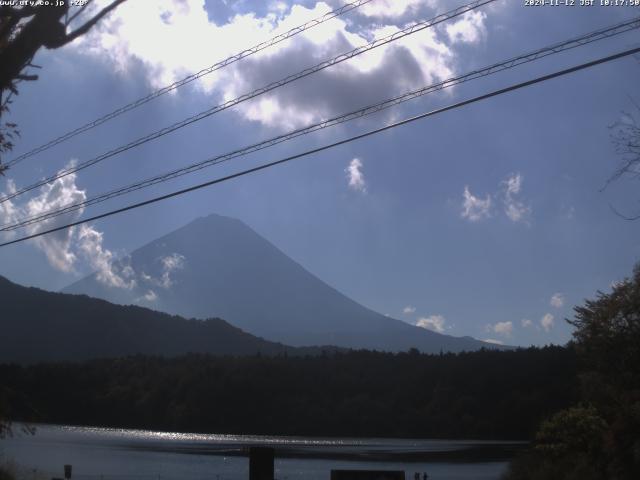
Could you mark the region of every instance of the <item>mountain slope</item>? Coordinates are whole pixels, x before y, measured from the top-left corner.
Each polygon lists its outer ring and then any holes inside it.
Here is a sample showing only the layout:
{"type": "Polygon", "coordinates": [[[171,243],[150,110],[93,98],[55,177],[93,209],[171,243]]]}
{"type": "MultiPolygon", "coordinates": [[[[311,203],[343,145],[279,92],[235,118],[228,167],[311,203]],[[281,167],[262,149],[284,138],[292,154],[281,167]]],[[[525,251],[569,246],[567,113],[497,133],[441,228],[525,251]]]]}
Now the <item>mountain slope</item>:
{"type": "Polygon", "coordinates": [[[21,363],[70,360],[75,361],[97,358],[114,357],[136,354],[175,356],[187,353],[207,353],[219,355],[251,355],[259,352],[268,355],[282,353],[296,354],[319,353],[308,349],[296,349],[261,339],[244,332],[220,319],[198,320],[188,320],[136,306],[120,306],[86,296],[47,292],[39,289],[20,286],[0,276],[0,363],[16,362],[21,363]]]}
{"type": "Polygon", "coordinates": [[[384,316],[358,304],[314,276],[242,222],[226,217],[213,215],[197,220],[133,252],[127,262],[119,265],[117,270],[135,285],[131,289],[105,285],[105,278],[96,273],[68,287],[65,292],[82,293],[122,304],[139,303],[161,311],[197,318],[219,317],[255,335],[293,345],[329,345],[397,351],[415,347],[425,352],[474,350],[491,345],[467,337],[459,338],[435,333],[384,316]]]}

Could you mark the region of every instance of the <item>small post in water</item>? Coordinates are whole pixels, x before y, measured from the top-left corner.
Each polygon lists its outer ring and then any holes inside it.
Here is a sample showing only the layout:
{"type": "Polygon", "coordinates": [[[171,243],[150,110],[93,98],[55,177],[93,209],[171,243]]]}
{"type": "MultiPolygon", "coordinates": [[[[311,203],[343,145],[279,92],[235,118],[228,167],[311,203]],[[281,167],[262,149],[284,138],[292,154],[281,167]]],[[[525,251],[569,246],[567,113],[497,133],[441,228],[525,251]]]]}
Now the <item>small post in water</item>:
{"type": "Polygon", "coordinates": [[[249,480],[274,480],[274,449],[269,447],[250,447],[249,450],[249,480]]]}

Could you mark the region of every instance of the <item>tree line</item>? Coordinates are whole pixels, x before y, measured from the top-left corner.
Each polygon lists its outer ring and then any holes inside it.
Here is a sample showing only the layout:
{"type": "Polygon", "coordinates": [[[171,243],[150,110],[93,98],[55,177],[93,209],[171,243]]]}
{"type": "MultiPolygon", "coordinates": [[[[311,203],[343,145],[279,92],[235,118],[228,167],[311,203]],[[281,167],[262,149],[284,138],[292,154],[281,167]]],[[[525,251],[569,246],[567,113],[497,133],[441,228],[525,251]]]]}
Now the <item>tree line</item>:
{"type": "Polygon", "coordinates": [[[7,390],[7,403],[12,419],[53,423],[193,432],[327,436],[387,436],[391,437],[528,439],[541,419],[575,402],[578,395],[577,365],[574,349],[550,346],[509,351],[482,351],[458,354],[426,355],[415,350],[397,354],[367,351],[335,352],[306,357],[275,356],[226,357],[195,354],[172,358],[140,356],[75,363],[42,364],[29,366],[0,365],[0,375],[7,390]]]}
{"type": "Polygon", "coordinates": [[[575,318],[569,322],[575,327],[571,346],[575,350],[579,364],[579,399],[571,407],[557,412],[542,422],[535,436],[532,448],[513,463],[506,479],[513,480],[579,479],[584,480],[634,480],[640,478],[640,264],[637,264],[631,277],[613,286],[611,293],[598,292],[597,298],[575,308],[575,318]]]}

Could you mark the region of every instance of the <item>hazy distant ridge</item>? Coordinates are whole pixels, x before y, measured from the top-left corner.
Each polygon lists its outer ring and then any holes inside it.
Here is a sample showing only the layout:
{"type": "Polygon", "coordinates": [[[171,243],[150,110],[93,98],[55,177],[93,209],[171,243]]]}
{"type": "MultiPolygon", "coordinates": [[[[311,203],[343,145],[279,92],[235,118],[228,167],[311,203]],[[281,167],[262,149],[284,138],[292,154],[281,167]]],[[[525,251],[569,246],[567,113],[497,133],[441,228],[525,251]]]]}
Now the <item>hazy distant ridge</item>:
{"type": "Polygon", "coordinates": [[[454,337],[433,332],[390,318],[366,308],[342,294],[313,275],[243,223],[235,219],[215,215],[197,220],[138,249],[119,267],[133,273],[135,285],[132,289],[108,287],[94,274],[71,285],[65,291],[71,293],[82,293],[122,304],[141,303],[155,309],[188,317],[202,318],[219,317],[255,335],[292,345],[335,345],[343,347],[401,351],[414,347],[426,352],[474,350],[484,347],[496,347],[469,337],[454,337]]]}

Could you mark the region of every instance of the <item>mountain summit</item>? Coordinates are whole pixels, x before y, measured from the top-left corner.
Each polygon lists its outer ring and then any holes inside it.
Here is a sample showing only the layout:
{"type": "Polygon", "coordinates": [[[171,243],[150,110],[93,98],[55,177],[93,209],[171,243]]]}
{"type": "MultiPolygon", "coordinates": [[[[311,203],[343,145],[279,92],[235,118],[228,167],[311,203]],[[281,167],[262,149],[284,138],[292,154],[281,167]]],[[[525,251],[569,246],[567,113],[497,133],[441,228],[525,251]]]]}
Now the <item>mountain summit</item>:
{"type": "Polygon", "coordinates": [[[223,318],[239,328],[270,340],[297,346],[308,345],[334,345],[344,347],[399,351],[414,347],[424,352],[476,350],[482,347],[496,347],[469,337],[454,337],[433,332],[384,316],[353,301],[313,275],[239,220],[217,215],[211,215],[197,220],[138,249],[107,271],[99,271],[67,287],[65,293],[81,293],[122,304],[136,304],[189,318],[223,318]]]}

